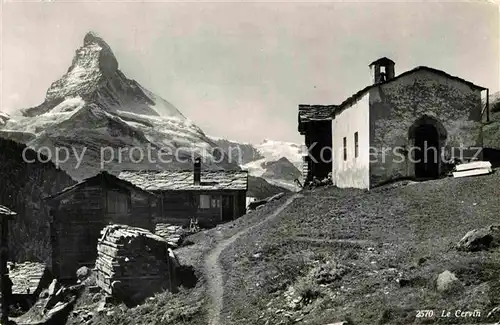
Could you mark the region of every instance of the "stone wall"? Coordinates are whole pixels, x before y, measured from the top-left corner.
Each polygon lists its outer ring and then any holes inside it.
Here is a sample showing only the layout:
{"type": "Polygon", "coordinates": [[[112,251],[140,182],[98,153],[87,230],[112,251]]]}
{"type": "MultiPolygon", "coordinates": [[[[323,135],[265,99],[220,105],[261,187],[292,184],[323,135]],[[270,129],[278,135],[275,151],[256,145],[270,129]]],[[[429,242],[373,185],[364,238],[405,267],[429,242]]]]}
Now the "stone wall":
{"type": "Polygon", "coordinates": [[[410,127],[421,117],[425,115],[436,120],[445,130],[445,134],[440,142],[443,151],[450,154],[453,147],[482,147],[481,120],[481,92],[462,82],[425,70],[421,70],[393,81],[371,89],[369,94],[370,110],[370,146],[376,149],[371,152],[370,173],[370,187],[394,179],[414,176],[414,164],[408,161],[407,152],[392,149],[397,147],[408,148],[413,145],[409,137],[410,127]]]}

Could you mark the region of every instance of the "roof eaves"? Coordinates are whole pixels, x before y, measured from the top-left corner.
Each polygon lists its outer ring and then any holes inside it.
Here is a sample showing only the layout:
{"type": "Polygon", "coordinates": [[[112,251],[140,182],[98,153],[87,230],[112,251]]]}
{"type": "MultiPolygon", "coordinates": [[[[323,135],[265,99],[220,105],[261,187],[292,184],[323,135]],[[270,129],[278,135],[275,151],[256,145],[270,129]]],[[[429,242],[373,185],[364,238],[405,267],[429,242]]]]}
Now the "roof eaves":
{"type": "Polygon", "coordinates": [[[106,172],[103,172],[93,176],[85,179],[79,183],[73,185],[64,189],[61,191],[49,196],[42,198],[42,200],[51,200],[68,193],[82,186],[92,183],[98,179],[104,179],[105,181],[109,181],[119,187],[131,188],[152,197],[156,197],[157,196],[153,193],[143,189],[125,180],[119,178],[106,172]]]}
{"type": "Polygon", "coordinates": [[[336,111],[344,109],[347,105],[348,106],[354,102],[355,102],[367,92],[372,88],[376,86],[380,85],[383,83],[379,83],[371,85],[370,85],[360,90],[345,100],[337,107],[336,111]]]}
{"type": "Polygon", "coordinates": [[[376,64],[383,63],[381,64],[386,63],[390,63],[394,64],[396,63],[392,60],[386,57],[381,57],[383,58],[380,58],[374,61],[369,64],[370,67],[376,64]]]}
{"type": "MultiPolygon", "coordinates": [[[[158,193],[158,192],[169,191],[196,191],[231,190],[245,190],[241,188],[231,188],[233,185],[234,179],[216,179],[217,184],[227,184],[225,185],[214,186],[213,184],[204,186],[202,185],[204,184],[187,186],[182,181],[179,188],[173,188],[167,185],[159,186],[153,188],[146,186],[147,191],[158,193]]],[[[151,175],[155,178],[155,174],[163,174],[160,181],[171,180],[172,176],[186,174],[192,175],[192,171],[170,171],[148,170],[136,171],[138,170],[128,170],[126,171],[122,171],[119,176],[123,180],[129,182],[128,180],[132,177],[147,177],[151,175]]],[[[207,177],[211,175],[209,174],[242,175],[236,180],[241,182],[241,178],[245,177],[245,188],[248,189],[248,170],[205,170],[201,172],[207,177]]],[[[204,182],[210,182],[210,177],[207,178],[204,182]]],[[[137,181],[133,183],[137,185],[137,181]]]]}

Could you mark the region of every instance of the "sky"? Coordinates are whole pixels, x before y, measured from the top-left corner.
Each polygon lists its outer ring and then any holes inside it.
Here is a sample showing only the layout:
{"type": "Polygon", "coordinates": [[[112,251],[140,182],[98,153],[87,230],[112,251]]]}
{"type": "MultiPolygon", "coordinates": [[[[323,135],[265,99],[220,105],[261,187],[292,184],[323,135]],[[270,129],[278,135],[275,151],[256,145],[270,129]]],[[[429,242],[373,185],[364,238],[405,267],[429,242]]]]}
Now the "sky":
{"type": "Polygon", "coordinates": [[[82,45],[84,34],[93,30],[110,45],[119,63],[119,68],[127,76],[170,102],[208,134],[240,141],[258,143],[265,139],[298,142],[303,140],[297,131],[297,104],[338,104],[360,89],[371,83],[368,64],[384,55],[395,61],[397,74],[421,65],[433,67],[489,88],[491,92],[498,91],[500,75],[499,14],[498,5],[477,0],[472,2],[270,2],[135,2],[19,1],[11,0],[2,2],[1,54],[2,58],[1,110],[11,113],[43,102],[47,88],[65,73],[77,48],[82,45]]]}

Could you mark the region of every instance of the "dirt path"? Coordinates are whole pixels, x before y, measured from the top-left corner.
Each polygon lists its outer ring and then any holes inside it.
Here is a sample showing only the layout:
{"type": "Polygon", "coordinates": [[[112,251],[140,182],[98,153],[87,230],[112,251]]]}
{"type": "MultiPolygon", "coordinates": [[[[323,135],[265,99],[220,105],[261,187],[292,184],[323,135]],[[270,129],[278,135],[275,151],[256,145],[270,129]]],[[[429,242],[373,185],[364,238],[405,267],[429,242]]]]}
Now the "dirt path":
{"type": "Polygon", "coordinates": [[[205,277],[207,281],[208,293],[211,304],[208,313],[208,325],[222,325],[220,317],[223,305],[223,296],[224,292],[223,283],[223,271],[219,261],[220,253],[231,245],[241,236],[247,233],[253,229],[275,218],[288,206],[296,199],[303,196],[300,194],[296,194],[291,197],[282,205],[269,215],[256,224],[241,231],[235,234],[231,237],[217,244],[214,248],[208,255],[205,260],[205,277]]]}

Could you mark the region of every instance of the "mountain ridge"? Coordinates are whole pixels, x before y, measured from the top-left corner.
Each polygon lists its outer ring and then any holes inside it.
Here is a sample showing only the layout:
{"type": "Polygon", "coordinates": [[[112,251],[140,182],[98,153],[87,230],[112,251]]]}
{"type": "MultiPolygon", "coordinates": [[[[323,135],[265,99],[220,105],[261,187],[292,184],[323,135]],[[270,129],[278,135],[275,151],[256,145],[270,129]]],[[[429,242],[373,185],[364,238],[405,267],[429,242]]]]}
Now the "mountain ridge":
{"type": "MultiPolygon", "coordinates": [[[[249,167],[251,176],[261,177],[266,171],[263,162],[268,166],[284,157],[299,169],[301,162],[300,146],[294,143],[266,140],[256,145],[207,136],[200,127],[187,118],[171,103],[145,88],[133,79],[129,79],[119,69],[119,63],[110,46],[94,32],[88,32],[83,39],[83,44],[76,50],[70,66],[65,73],[48,87],[44,101],[38,106],[20,110],[21,116],[0,114],[0,136],[25,144],[35,150],[47,150],[53,154],[63,150],[67,159],[54,162],[78,182],[103,170],[115,174],[124,169],[131,170],[158,169],[181,170],[189,169],[195,157],[203,157],[203,169],[238,169],[249,167]],[[138,148],[143,159],[131,151],[138,148]],[[103,147],[110,158],[103,160],[103,147]],[[120,152],[123,148],[129,150],[123,158],[120,152]],[[148,160],[144,157],[143,153],[148,153],[148,160]],[[238,147],[230,152],[230,147],[238,147]],[[80,162],[78,154],[83,154],[80,162]]],[[[289,176],[279,174],[280,167],[274,166],[274,171],[266,174],[265,180],[280,187],[297,190],[289,176]]],[[[295,175],[300,174],[298,169],[291,172],[295,175]]]]}
{"type": "Polygon", "coordinates": [[[293,191],[298,190],[294,179],[301,179],[302,153],[303,149],[301,145],[292,142],[276,141],[265,139],[260,144],[243,143],[218,137],[210,136],[215,143],[220,147],[225,149],[228,153],[231,161],[237,161],[242,168],[248,170],[250,175],[257,177],[261,177],[271,184],[293,191]]]}
{"type": "Polygon", "coordinates": [[[110,46],[94,32],[89,32],[84,37],[82,46],[77,49],[70,66],[65,74],[49,86],[43,103],[37,106],[20,110],[23,115],[7,118],[2,117],[0,121],[0,132],[3,137],[24,143],[36,150],[45,149],[53,153],[60,149],[72,152],[88,149],[80,168],[75,168],[75,156],[59,165],[77,181],[94,175],[103,169],[113,174],[123,168],[132,169],[179,169],[189,167],[195,157],[204,157],[204,167],[208,169],[240,169],[237,165],[229,163],[224,155],[215,152],[214,144],[197,125],[187,118],[171,103],[143,87],[135,80],[127,78],[119,69],[119,64],[110,46]],[[141,162],[128,156],[118,162],[114,160],[102,169],[102,149],[110,147],[114,154],[123,147],[127,149],[137,148],[143,156],[141,162]],[[157,161],[161,151],[166,151],[167,162],[153,163],[144,157],[150,147],[157,149],[151,160],[157,161]]]}

